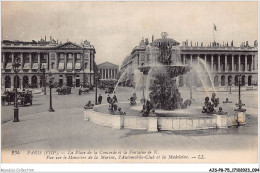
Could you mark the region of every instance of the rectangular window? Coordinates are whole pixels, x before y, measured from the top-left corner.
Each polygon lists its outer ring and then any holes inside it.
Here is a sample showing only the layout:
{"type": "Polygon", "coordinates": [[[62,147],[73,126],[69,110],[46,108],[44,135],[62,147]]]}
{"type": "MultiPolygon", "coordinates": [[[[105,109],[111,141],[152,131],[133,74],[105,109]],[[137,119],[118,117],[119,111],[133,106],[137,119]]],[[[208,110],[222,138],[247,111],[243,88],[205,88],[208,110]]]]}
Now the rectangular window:
{"type": "Polygon", "coordinates": [[[54,62],[52,62],[51,65],[51,69],[54,69],[54,62]]]}
{"type": "Polygon", "coordinates": [[[86,61],[85,66],[84,68],[87,69],[88,63],[86,61]]]}

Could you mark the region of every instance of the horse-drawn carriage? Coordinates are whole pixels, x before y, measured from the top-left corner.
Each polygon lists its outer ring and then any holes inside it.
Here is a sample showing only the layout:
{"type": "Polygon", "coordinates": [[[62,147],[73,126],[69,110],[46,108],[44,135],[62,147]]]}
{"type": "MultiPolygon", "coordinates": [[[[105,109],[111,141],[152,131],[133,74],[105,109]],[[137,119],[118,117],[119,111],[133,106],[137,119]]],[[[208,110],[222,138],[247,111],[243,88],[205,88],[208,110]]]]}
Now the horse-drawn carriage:
{"type": "Polygon", "coordinates": [[[104,84],[102,83],[100,84],[98,85],[100,86],[98,86],[100,90],[104,90],[106,88],[104,84]]]}
{"type": "Polygon", "coordinates": [[[13,104],[11,103],[15,101],[15,92],[13,91],[7,91],[3,93],[1,97],[2,102],[2,106],[3,104],[4,106],[7,101],[8,105],[13,104]]]}
{"type": "Polygon", "coordinates": [[[71,94],[71,87],[65,86],[63,87],[57,87],[59,88],[55,91],[58,92],[58,95],[67,95],[71,94]]]}
{"type": "Polygon", "coordinates": [[[111,94],[112,94],[114,90],[114,86],[110,86],[106,88],[105,93],[108,94],[106,93],[111,94]]]}
{"type": "Polygon", "coordinates": [[[88,84],[84,84],[83,83],[82,88],[88,88],[89,90],[93,90],[94,89],[94,85],[92,84],[86,83],[88,84]]]}
{"type": "Polygon", "coordinates": [[[81,95],[84,93],[84,94],[88,94],[90,89],[88,88],[80,88],[78,92],[80,96],[81,95]]]}

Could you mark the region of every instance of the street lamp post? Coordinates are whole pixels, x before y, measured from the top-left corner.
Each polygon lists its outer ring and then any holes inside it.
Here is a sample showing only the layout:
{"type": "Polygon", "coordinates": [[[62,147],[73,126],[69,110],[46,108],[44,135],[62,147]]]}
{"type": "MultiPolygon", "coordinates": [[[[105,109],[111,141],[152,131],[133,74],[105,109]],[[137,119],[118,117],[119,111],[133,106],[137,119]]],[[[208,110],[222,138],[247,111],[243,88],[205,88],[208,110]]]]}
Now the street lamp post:
{"type": "Polygon", "coordinates": [[[52,91],[51,90],[52,86],[52,82],[54,78],[53,77],[52,73],[50,71],[49,74],[49,83],[50,97],[50,106],[48,111],[50,112],[54,112],[54,109],[52,107],[52,91]]]}
{"type": "Polygon", "coordinates": [[[97,85],[98,79],[98,75],[99,74],[95,73],[95,105],[99,104],[97,102],[97,85]]]}
{"type": "Polygon", "coordinates": [[[45,76],[46,70],[44,66],[41,70],[43,73],[43,83],[44,91],[44,95],[46,95],[46,77],[45,76]]]}
{"type": "Polygon", "coordinates": [[[246,110],[241,107],[245,106],[246,105],[242,103],[241,98],[241,88],[240,90],[241,84],[241,75],[238,75],[238,80],[239,90],[239,94],[238,103],[235,105],[239,108],[234,111],[238,111],[243,112],[246,110]]]}
{"type": "Polygon", "coordinates": [[[18,77],[18,73],[20,69],[21,64],[18,62],[18,58],[16,58],[14,63],[13,64],[13,69],[16,75],[15,80],[15,94],[14,109],[14,118],[13,122],[19,122],[19,110],[17,102],[17,87],[18,81],[17,83],[18,77]]]}

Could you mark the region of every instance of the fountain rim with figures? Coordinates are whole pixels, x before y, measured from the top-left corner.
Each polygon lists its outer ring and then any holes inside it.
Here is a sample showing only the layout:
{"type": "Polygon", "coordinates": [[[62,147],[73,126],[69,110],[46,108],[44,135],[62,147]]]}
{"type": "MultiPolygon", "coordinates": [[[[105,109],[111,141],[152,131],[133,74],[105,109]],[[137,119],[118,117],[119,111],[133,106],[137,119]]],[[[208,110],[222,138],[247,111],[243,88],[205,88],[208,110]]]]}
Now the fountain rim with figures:
{"type": "MultiPolygon", "coordinates": [[[[130,116],[123,113],[115,114],[105,113],[99,112],[94,109],[88,109],[84,111],[84,119],[100,125],[106,126],[119,129],[125,128],[132,129],[141,129],[153,132],[165,130],[175,131],[176,130],[194,130],[220,128],[226,128],[237,125],[241,124],[245,124],[245,113],[237,112],[230,114],[211,112],[213,113],[205,116],[181,116],[175,115],[176,111],[169,111],[173,116],[159,116],[164,114],[160,108],[156,110],[151,113],[149,112],[148,116],[142,116],[141,111],[139,116],[130,116]],[[159,114],[155,114],[157,110],[158,110],[159,114]]],[[[168,79],[177,77],[179,75],[185,74],[191,70],[191,65],[176,64],[172,64],[166,54],[168,53],[162,52],[160,58],[164,58],[163,61],[165,63],[155,63],[139,67],[136,68],[143,73],[143,76],[148,74],[151,71],[162,67],[166,68],[166,73],[169,74],[168,79]]],[[[160,39],[156,39],[153,43],[149,44],[160,49],[165,49],[172,54],[172,46],[178,47],[179,43],[173,39],[167,38],[168,34],[165,32],[163,32],[160,39]]],[[[143,103],[143,112],[145,106],[149,101],[147,96],[143,103]]],[[[113,93],[114,93],[121,79],[126,71],[126,70],[119,79],[117,83],[113,93]]],[[[138,106],[134,106],[129,109],[139,109],[138,106]]],[[[105,106],[109,105],[103,104],[105,105],[95,105],[95,107],[105,106]]],[[[167,113],[167,110],[163,111],[167,113]]]]}

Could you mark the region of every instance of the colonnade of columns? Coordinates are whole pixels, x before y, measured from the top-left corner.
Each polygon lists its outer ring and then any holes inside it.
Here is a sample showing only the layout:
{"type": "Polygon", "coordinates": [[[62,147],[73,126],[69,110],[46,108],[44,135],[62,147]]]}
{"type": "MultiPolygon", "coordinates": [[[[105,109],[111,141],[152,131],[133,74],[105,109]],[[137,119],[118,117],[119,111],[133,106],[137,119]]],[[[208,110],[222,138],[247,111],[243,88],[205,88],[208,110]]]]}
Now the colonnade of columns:
{"type": "Polygon", "coordinates": [[[229,71],[233,72],[237,71],[241,72],[242,71],[246,72],[251,71],[249,72],[254,72],[257,70],[256,63],[258,63],[254,61],[258,61],[257,60],[255,56],[257,55],[237,54],[236,55],[236,63],[238,60],[238,67],[239,68],[235,69],[235,54],[224,54],[224,63],[221,63],[221,56],[222,54],[210,54],[210,59],[207,57],[209,57],[208,54],[204,54],[204,57],[202,57],[198,54],[182,54],[182,62],[183,64],[187,64],[187,60],[189,60],[191,64],[192,64],[194,60],[198,60],[198,58],[202,59],[208,64],[210,64],[210,67],[211,71],[223,72],[229,72],[229,71]],[[242,70],[241,66],[241,56],[245,57],[244,58],[244,63],[243,61],[244,67],[242,70]],[[228,65],[228,61],[230,57],[231,55],[231,70],[229,70],[228,65]],[[217,55],[217,61],[214,63],[214,59],[214,55],[217,55]],[[218,69],[214,69],[214,64],[218,64],[217,65],[218,69]],[[221,65],[225,65],[224,66],[223,70],[221,70],[221,65]],[[248,63],[248,59],[251,59],[250,64],[248,63]],[[247,68],[249,64],[251,68],[247,68]]]}
{"type": "MultiPolygon", "coordinates": [[[[29,69],[28,67],[29,72],[32,72],[33,68],[33,63],[32,57],[33,59],[32,54],[36,54],[37,60],[37,66],[38,64],[37,70],[40,70],[41,66],[40,65],[41,63],[45,63],[48,64],[49,62],[48,55],[50,54],[46,53],[42,53],[36,52],[38,53],[30,52],[8,52],[9,57],[6,56],[7,53],[4,53],[3,51],[2,56],[3,70],[7,69],[6,68],[6,65],[9,63],[13,64],[15,61],[15,60],[17,57],[15,59],[15,55],[18,56],[19,62],[21,64],[20,71],[23,71],[24,67],[25,64],[28,63],[29,65],[29,69]],[[47,62],[42,62],[41,59],[41,54],[43,54],[43,59],[47,62]],[[26,60],[24,59],[27,58],[29,59],[29,62],[24,61],[26,60]],[[10,58],[10,56],[11,56],[11,62],[8,61],[8,58],[10,58]],[[28,55],[24,57],[24,54],[26,54],[28,55]]],[[[46,70],[49,70],[48,66],[47,65],[46,70]]],[[[13,66],[11,69],[11,72],[13,72],[13,66]]]]}
{"type": "Polygon", "coordinates": [[[99,69],[99,73],[101,74],[101,79],[116,79],[116,75],[118,71],[117,69],[99,69]]]}
{"type": "Polygon", "coordinates": [[[78,53],[59,53],[55,60],[55,69],[62,70],[63,72],[63,69],[66,73],[69,70],[75,71],[76,70],[81,70],[85,69],[84,64],[84,60],[82,55],[78,53]],[[59,65],[60,63],[64,63],[64,68],[60,69],[59,69],[59,65]],[[80,64],[79,68],[76,67],[76,63],[80,63],[80,64]],[[68,68],[68,64],[70,64],[71,62],[71,69],[68,68]],[[61,59],[61,55],[63,55],[63,59],[61,59]]]}
{"type": "MultiPolygon", "coordinates": [[[[37,53],[31,52],[24,52],[18,53],[20,52],[12,52],[4,53],[3,51],[2,55],[2,59],[3,67],[2,65],[3,70],[5,70],[8,63],[13,64],[15,61],[15,56],[18,56],[19,62],[21,64],[20,71],[23,71],[26,64],[28,63],[29,68],[25,70],[29,70],[29,72],[32,72],[32,70],[40,70],[42,64],[46,64],[45,68],[47,72],[48,71],[52,68],[50,64],[50,61],[52,61],[49,57],[49,53],[45,53],[35,52],[37,53]],[[34,64],[37,63],[38,69],[33,69],[33,64],[34,64]],[[33,53],[37,59],[37,62],[33,61],[33,56],[32,58],[33,53]],[[29,58],[29,62],[25,62],[25,58],[29,58]],[[11,62],[7,59],[11,57],[11,62]]],[[[78,53],[63,53],[64,57],[63,61],[64,65],[64,69],[63,70],[67,71],[67,65],[68,63],[72,63],[72,69],[70,70],[74,71],[77,68],[79,69],[77,70],[81,70],[85,69],[84,64],[84,60],[82,54],[78,53]],[[76,68],[76,63],[80,63],[80,67],[77,67],[76,68]]],[[[55,62],[54,67],[53,69],[57,70],[61,70],[62,69],[58,69],[61,58],[60,56],[55,56],[55,62]]],[[[11,72],[13,72],[13,67],[10,68],[11,72]]],[[[87,68],[91,68],[89,64],[87,68]]]]}

